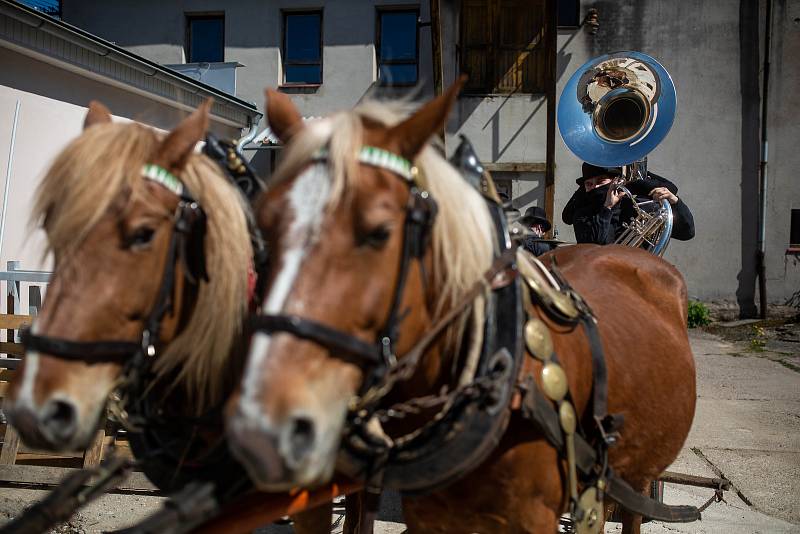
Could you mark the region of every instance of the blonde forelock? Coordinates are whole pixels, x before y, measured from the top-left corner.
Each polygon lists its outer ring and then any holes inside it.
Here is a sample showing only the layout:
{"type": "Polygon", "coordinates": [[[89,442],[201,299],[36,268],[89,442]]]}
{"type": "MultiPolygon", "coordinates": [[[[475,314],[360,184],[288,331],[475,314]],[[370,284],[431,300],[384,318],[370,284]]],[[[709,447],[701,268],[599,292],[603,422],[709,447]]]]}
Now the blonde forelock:
{"type": "MultiPolygon", "coordinates": [[[[154,366],[159,377],[177,376],[176,384],[184,388],[198,412],[221,401],[224,387],[229,379],[230,349],[240,334],[243,318],[247,310],[248,274],[253,259],[247,223],[247,208],[241,195],[222,175],[218,166],[204,155],[193,152],[179,178],[206,212],[205,261],[210,280],[201,282],[194,310],[186,326],[158,358],[154,366]]],[[[153,130],[137,124],[108,123],[92,126],[67,146],[56,159],[37,189],[31,223],[43,226],[47,235],[48,249],[58,256],[72,255],[100,219],[125,192],[129,192],[128,201],[137,198],[145,183],[141,173],[142,166],[155,152],[162,137],[153,130]]]]}

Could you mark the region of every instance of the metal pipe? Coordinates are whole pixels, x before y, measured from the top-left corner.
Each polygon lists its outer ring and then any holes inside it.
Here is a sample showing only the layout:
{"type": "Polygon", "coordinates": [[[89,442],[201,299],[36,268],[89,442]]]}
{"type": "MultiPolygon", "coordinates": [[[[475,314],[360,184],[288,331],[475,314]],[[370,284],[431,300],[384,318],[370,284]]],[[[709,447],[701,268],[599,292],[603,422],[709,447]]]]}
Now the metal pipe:
{"type": "Polygon", "coordinates": [[[16,135],[18,124],[18,119],[20,107],[20,102],[19,98],[16,102],[9,152],[6,176],[5,180],[3,201],[2,214],[0,217],[0,258],[2,255],[2,251],[4,240],[5,223],[7,216],[8,197],[13,163],[13,159],[16,135]]]}
{"type": "Polygon", "coordinates": [[[256,136],[258,132],[258,124],[260,120],[254,124],[248,115],[248,124],[250,128],[247,134],[240,138],[237,144],[237,149],[241,152],[246,144],[253,140],[256,136]]]}
{"type": "Polygon", "coordinates": [[[768,170],[768,113],[771,37],[773,21],[772,16],[773,0],[767,0],[766,11],[764,53],[763,73],[761,102],[762,106],[761,115],[761,152],[759,190],[760,198],[757,263],[757,268],[759,283],[760,317],[766,319],[767,313],[766,262],[766,222],[767,200],[768,170]]]}

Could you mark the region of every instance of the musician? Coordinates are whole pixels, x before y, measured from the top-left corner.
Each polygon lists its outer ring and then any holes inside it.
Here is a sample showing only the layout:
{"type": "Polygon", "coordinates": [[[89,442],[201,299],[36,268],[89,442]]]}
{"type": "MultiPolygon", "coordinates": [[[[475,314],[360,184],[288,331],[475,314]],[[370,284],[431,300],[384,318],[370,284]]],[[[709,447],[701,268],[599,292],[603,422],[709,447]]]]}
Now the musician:
{"type": "MultiPolygon", "coordinates": [[[[568,202],[562,213],[562,219],[567,224],[573,225],[577,242],[582,243],[611,244],[625,231],[623,224],[635,217],[635,209],[630,199],[615,188],[613,182],[621,176],[621,169],[600,167],[583,162],[581,177],[575,181],[580,186],[568,202]]],[[[671,237],[680,240],[688,240],[693,238],[695,233],[693,218],[688,206],[677,196],[678,188],[672,182],[648,171],[647,178],[630,182],[625,186],[637,197],[649,197],[658,202],[663,199],[667,199],[673,209],[673,228],[671,237]]]]}
{"type": "Polygon", "coordinates": [[[550,230],[551,224],[547,218],[545,210],[537,205],[526,210],[524,216],[520,219],[520,223],[524,225],[532,234],[525,237],[522,242],[522,246],[527,250],[536,256],[543,254],[555,248],[555,244],[543,240],[545,233],[550,230]]]}

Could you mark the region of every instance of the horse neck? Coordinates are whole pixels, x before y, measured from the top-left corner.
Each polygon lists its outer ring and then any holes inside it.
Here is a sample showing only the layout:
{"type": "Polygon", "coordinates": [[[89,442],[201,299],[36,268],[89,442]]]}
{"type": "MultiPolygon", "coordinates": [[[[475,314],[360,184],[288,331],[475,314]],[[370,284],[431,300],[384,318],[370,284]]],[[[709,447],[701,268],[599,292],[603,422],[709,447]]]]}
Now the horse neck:
{"type": "MultiPolygon", "coordinates": [[[[401,404],[415,398],[437,394],[445,388],[449,391],[456,387],[473,340],[469,339],[462,339],[470,329],[466,327],[472,319],[471,312],[466,312],[449,326],[429,348],[421,359],[413,376],[406,381],[400,383],[387,397],[385,405],[401,404]]],[[[396,422],[387,424],[386,430],[390,435],[394,433],[401,434],[420,427],[434,416],[437,410],[423,410],[415,414],[411,414],[396,422]]],[[[426,298],[428,311],[434,309],[438,293],[435,283],[430,275],[432,269],[426,269],[427,275],[426,298]]],[[[428,332],[435,322],[429,315],[422,318],[427,327],[410,340],[412,346],[428,332]]],[[[445,307],[438,315],[443,316],[448,313],[450,307],[445,307]]]]}

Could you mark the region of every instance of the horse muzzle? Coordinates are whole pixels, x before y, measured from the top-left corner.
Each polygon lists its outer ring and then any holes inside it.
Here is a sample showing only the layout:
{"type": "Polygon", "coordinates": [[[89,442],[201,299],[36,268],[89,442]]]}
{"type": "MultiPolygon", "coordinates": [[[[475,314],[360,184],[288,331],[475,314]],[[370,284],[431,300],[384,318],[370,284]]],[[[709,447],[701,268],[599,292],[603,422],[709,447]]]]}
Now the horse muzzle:
{"type": "Polygon", "coordinates": [[[81,432],[78,407],[71,400],[64,398],[54,398],[46,401],[42,406],[36,407],[26,403],[17,402],[6,408],[5,413],[10,423],[19,433],[23,441],[30,446],[37,448],[57,451],[81,448],[81,432]]]}
{"type": "Polygon", "coordinates": [[[270,418],[260,412],[250,413],[246,406],[240,404],[228,425],[229,445],[233,454],[245,467],[254,483],[262,490],[275,491],[283,491],[300,486],[304,487],[320,483],[322,472],[330,470],[320,468],[319,433],[313,418],[301,413],[289,415],[280,423],[273,423],[270,418]]]}

